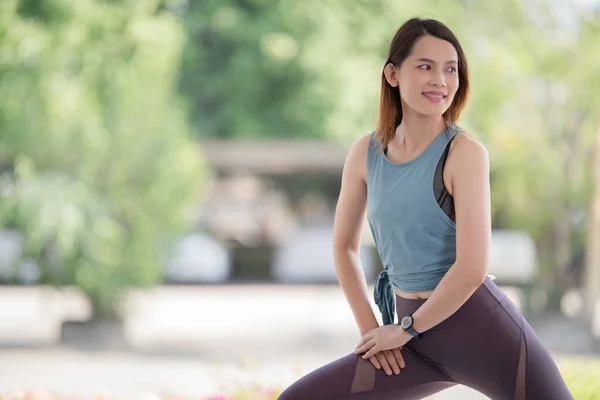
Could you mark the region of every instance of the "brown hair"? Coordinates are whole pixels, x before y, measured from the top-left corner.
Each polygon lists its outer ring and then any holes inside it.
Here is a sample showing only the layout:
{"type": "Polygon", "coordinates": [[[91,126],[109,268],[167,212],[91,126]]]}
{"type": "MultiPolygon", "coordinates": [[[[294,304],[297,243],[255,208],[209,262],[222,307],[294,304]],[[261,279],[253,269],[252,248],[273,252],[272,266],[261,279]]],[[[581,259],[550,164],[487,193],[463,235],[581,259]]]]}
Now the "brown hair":
{"type": "MultiPolygon", "coordinates": [[[[459,87],[451,105],[443,115],[446,125],[456,123],[462,110],[465,107],[469,92],[469,83],[468,66],[466,58],[459,41],[448,27],[439,21],[431,19],[412,18],[404,23],[397,31],[390,46],[388,58],[384,66],[391,63],[398,68],[412,52],[414,45],[419,38],[428,35],[450,42],[456,50],[458,57],[458,67],[459,87]]],[[[377,130],[375,136],[381,145],[379,149],[385,149],[394,136],[396,128],[402,122],[402,112],[399,89],[390,85],[382,71],[380,106],[380,112],[377,130]]]]}

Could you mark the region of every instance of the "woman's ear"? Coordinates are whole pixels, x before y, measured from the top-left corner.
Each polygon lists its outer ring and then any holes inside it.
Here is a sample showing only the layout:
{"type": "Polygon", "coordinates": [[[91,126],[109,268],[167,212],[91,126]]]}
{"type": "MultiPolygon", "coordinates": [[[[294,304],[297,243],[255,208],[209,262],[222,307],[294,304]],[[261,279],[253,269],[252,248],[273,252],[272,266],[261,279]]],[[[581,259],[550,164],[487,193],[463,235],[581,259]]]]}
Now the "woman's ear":
{"type": "Polygon", "coordinates": [[[388,63],[384,68],[384,75],[386,79],[387,82],[393,87],[398,87],[399,83],[398,76],[397,77],[398,72],[395,67],[393,63],[388,63]]]}

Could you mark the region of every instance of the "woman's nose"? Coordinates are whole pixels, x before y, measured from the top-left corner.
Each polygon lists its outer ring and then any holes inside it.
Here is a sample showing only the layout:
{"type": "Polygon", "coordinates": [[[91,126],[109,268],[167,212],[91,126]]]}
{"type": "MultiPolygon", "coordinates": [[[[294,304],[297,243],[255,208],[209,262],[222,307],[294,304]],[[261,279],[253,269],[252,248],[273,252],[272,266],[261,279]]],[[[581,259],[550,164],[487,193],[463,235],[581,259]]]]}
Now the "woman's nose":
{"type": "Polygon", "coordinates": [[[437,74],[431,79],[430,84],[433,86],[439,87],[443,87],[447,84],[445,84],[445,80],[443,77],[443,75],[437,75],[437,74]]]}

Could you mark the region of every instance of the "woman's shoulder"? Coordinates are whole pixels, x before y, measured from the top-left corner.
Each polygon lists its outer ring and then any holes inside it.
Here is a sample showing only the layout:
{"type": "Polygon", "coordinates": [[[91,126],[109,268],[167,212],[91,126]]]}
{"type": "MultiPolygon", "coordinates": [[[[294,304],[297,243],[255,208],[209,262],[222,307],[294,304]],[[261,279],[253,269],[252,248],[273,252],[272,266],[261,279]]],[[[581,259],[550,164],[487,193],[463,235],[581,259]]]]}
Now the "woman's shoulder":
{"type": "Polygon", "coordinates": [[[360,177],[360,179],[366,182],[368,155],[369,152],[372,147],[373,133],[368,133],[362,135],[354,141],[349,150],[345,164],[344,169],[353,175],[360,177]]]}
{"type": "Polygon", "coordinates": [[[374,132],[364,134],[357,138],[353,143],[350,148],[349,154],[348,156],[360,157],[361,158],[366,158],[370,149],[373,145],[374,141],[375,141],[374,132]]]}
{"type": "Polygon", "coordinates": [[[468,132],[461,130],[455,137],[450,147],[446,167],[449,171],[452,180],[455,175],[461,176],[474,170],[483,171],[489,171],[489,155],[485,146],[468,132]]]}
{"type": "Polygon", "coordinates": [[[454,153],[460,157],[458,158],[463,158],[460,156],[477,155],[488,158],[488,153],[486,148],[484,144],[479,141],[468,132],[460,127],[460,129],[453,140],[448,153],[454,153]]]}
{"type": "Polygon", "coordinates": [[[367,150],[371,142],[376,140],[375,133],[375,131],[372,131],[372,132],[364,134],[358,137],[353,144],[353,147],[357,147],[363,150],[367,150]]]}

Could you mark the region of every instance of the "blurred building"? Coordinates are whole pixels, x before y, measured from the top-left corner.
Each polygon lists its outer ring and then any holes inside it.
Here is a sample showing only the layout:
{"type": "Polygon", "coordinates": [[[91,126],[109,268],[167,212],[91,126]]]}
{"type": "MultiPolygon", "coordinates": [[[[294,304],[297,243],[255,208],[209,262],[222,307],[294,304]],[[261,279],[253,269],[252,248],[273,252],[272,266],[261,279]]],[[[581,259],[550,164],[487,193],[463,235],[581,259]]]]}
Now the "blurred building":
{"type": "MultiPolygon", "coordinates": [[[[302,270],[314,272],[313,281],[331,282],[333,268],[331,245],[334,213],[340,189],[342,169],[348,150],[347,146],[331,142],[290,140],[238,141],[208,141],[202,143],[204,154],[215,173],[200,218],[200,225],[230,249],[232,257],[232,280],[254,281],[285,280],[302,280],[290,263],[295,265],[302,264],[302,259],[281,265],[300,248],[306,262],[302,270]],[[324,268],[329,268],[329,273],[319,273],[324,268]]],[[[365,264],[372,265],[372,246],[365,246],[365,264]]],[[[366,231],[366,243],[371,241],[366,231]]]]}

